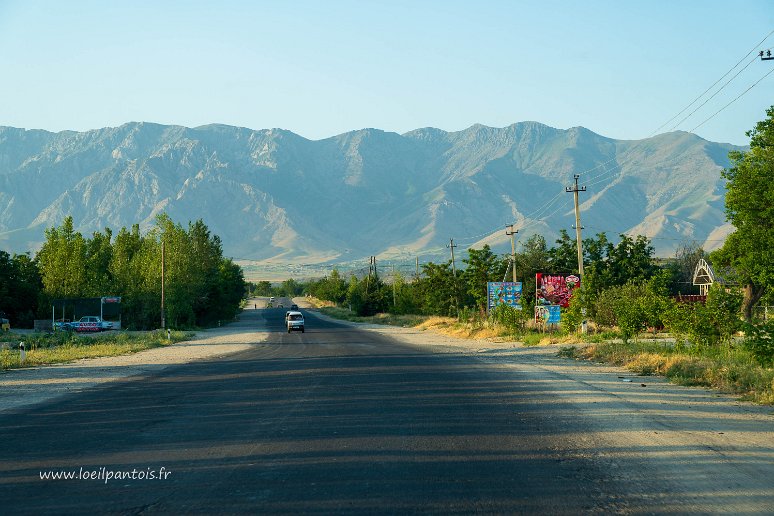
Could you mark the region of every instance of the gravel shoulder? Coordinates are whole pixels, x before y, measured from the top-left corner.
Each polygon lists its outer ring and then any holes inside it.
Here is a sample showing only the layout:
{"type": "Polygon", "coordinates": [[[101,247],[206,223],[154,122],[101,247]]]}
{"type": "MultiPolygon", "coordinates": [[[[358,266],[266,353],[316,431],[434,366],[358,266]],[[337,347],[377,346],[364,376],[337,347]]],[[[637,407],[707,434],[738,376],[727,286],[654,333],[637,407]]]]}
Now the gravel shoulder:
{"type": "MultiPolygon", "coordinates": [[[[243,351],[266,340],[269,334],[256,332],[254,327],[235,322],[224,327],[198,331],[193,339],[162,347],[125,355],[78,360],[70,363],[10,370],[0,372],[0,413],[46,401],[71,393],[81,391],[99,384],[133,376],[156,372],[171,366],[206,359],[216,358],[243,351]]],[[[265,307],[265,300],[251,299],[248,306],[265,307]]]]}

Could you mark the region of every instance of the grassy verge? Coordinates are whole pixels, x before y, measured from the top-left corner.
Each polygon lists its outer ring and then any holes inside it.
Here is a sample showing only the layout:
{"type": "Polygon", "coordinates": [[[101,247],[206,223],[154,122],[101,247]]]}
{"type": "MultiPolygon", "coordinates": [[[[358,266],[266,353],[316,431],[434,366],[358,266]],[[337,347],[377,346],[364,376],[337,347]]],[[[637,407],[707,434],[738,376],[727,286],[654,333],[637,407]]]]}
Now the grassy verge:
{"type": "Polygon", "coordinates": [[[154,331],[143,333],[123,333],[109,332],[101,334],[86,336],[61,331],[51,335],[44,334],[36,335],[4,335],[0,341],[11,345],[11,349],[0,349],[0,369],[4,370],[68,362],[79,359],[122,355],[167,345],[172,343],[189,339],[193,332],[171,331],[171,340],[167,340],[166,332],[154,331]],[[25,344],[26,352],[26,361],[21,363],[18,345],[22,340],[25,344]]]}
{"type": "Polygon", "coordinates": [[[560,351],[559,356],[590,360],[622,366],[638,374],[664,376],[674,383],[691,386],[704,386],[739,395],[745,400],[769,405],[774,404],[774,369],[761,367],[746,350],[734,344],[718,348],[685,348],[667,343],[649,342],[632,342],[625,344],[618,342],[609,342],[589,345],[583,348],[565,347],[560,351]]]}

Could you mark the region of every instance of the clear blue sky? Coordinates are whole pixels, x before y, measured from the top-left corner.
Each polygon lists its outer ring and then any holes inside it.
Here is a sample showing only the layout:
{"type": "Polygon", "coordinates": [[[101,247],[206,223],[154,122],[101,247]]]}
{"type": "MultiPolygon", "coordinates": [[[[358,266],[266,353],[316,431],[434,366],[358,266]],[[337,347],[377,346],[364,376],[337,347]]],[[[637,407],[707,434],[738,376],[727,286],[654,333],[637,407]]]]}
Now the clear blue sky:
{"type": "MultiPolygon", "coordinates": [[[[280,127],[314,140],[369,126],[400,133],[429,125],[453,132],[477,123],[499,127],[527,119],[562,128],[582,126],[612,138],[637,139],[649,136],[731,68],[774,28],[774,4],[771,0],[617,1],[423,1],[419,0],[219,1],[126,0],[64,1],[0,0],[0,125],[51,130],[85,130],[136,121],[193,126],[216,122],[258,129],[280,127]]],[[[774,73],[731,106],[694,132],[709,140],[746,144],[745,132],[765,116],[765,109],[774,103],[774,73]]],[[[691,130],[773,68],[774,61],[755,62],[678,129],[691,130]]],[[[761,47],[774,48],[774,34],[761,47]]],[[[660,131],[673,128],[679,118],[660,131]]]]}

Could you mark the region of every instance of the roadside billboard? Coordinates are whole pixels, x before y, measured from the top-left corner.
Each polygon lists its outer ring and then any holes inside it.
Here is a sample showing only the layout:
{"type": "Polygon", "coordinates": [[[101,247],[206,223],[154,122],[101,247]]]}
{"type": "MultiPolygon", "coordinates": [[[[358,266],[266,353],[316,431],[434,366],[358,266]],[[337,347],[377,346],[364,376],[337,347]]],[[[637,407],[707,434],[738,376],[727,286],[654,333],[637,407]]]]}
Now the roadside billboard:
{"type": "Polygon", "coordinates": [[[504,304],[515,308],[521,310],[522,286],[522,282],[487,282],[488,301],[487,306],[489,310],[494,309],[497,305],[504,304]]]}
{"type": "Polygon", "coordinates": [[[536,305],[557,305],[567,309],[573,292],[580,284],[580,278],[575,275],[545,275],[541,273],[536,273],[536,305]]]}
{"type": "Polygon", "coordinates": [[[558,305],[535,305],[535,322],[541,324],[557,324],[561,322],[561,307],[558,305]]]}

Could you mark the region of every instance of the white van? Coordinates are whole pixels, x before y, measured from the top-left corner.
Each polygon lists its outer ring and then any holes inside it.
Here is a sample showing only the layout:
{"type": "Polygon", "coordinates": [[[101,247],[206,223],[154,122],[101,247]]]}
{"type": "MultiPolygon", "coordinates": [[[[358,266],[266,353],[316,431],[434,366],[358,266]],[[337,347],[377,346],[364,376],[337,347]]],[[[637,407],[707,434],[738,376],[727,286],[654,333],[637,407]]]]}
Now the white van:
{"type": "Polygon", "coordinates": [[[288,333],[295,330],[300,330],[303,334],[305,330],[304,325],[304,317],[302,313],[297,311],[288,311],[285,317],[287,328],[288,333]]]}

